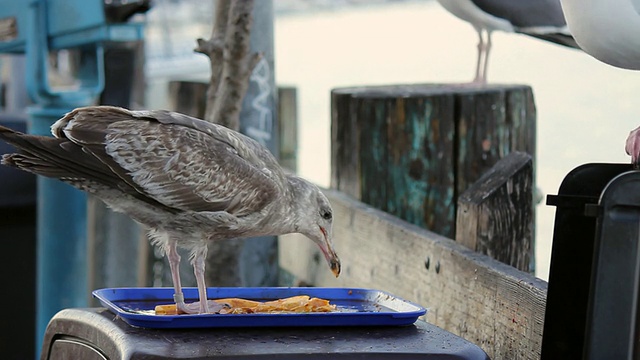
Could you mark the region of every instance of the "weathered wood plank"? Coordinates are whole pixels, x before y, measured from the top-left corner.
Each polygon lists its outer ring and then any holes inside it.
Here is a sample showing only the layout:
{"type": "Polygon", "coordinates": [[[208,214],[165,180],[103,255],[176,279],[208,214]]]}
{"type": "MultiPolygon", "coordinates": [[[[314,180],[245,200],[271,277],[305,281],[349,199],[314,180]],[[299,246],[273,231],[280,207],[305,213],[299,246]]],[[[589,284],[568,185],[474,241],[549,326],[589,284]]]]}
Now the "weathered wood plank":
{"type": "MultiPolygon", "coordinates": [[[[139,279],[138,265],[134,260],[139,259],[140,248],[137,240],[143,231],[142,227],[131,219],[125,214],[113,212],[95,197],[91,196],[87,199],[88,223],[88,251],[89,271],[88,278],[90,290],[108,287],[127,286],[137,286],[145,279],[139,279]]],[[[93,304],[99,304],[95,300],[93,304]]]]}
{"type": "MultiPolygon", "coordinates": [[[[450,191],[455,181],[454,172],[449,162],[441,159],[452,159],[454,147],[454,123],[448,118],[452,114],[443,112],[452,98],[440,96],[431,96],[425,99],[421,97],[398,98],[393,105],[396,109],[389,109],[386,113],[388,119],[387,130],[388,136],[387,147],[387,170],[385,187],[387,188],[387,211],[411,223],[431,229],[438,229],[440,234],[453,234],[455,224],[449,221],[455,216],[455,204],[448,202],[452,198],[450,191]]],[[[364,203],[375,204],[375,199],[372,200],[364,203]]],[[[360,149],[365,152],[370,149],[360,149]]]]}
{"type": "MultiPolygon", "coordinates": [[[[332,125],[331,126],[331,164],[332,168],[331,173],[331,188],[338,189],[357,199],[361,199],[361,190],[360,181],[355,181],[359,179],[360,169],[360,165],[358,149],[360,149],[359,139],[356,126],[356,103],[351,101],[352,93],[335,90],[331,92],[332,125]]],[[[370,110],[370,107],[364,107],[365,111],[370,110]]]]}
{"type": "Polygon", "coordinates": [[[500,160],[464,192],[459,196],[458,201],[456,223],[456,241],[474,250],[510,265],[522,271],[531,271],[533,252],[533,168],[531,155],[521,152],[513,152],[500,160]]]}
{"type": "Polygon", "coordinates": [[[359,136],[360,149],[354,149],[359,160],[361,192],[360,197],[363,202],[374,205],[378,209],[389,212],[392,201],[387,201],[390,197],[388,193],[388,184],[387,180],[390,172],[388,161],[387,145],[390,139],[387,124],[388,120],[385,115],[389,112],[388,108],[393,106],[392,101],[378,101],[373,99],[365,98],[358,105],[358,114],[363,115],[357,118],[356,128],[359,136]],[[364,135],[367,128],[373,136],[364,135]]]}
{"type": "Polygon", "coordinates": [[[453,235],[453,223],[455,206],[451,192],[454,182],[454,169],[450,162],[453,155],[454,143],[453,95],[437,86],[425,85],[393,86],[337,89],[332,91],[332,187],[343,191],[351,196],[377,208],[394,214],[421,226],[428,224],[429,228],[446,235],[453,235]]]}
{"type": "Polygon", "coordinates": [[[503,128],[505,121],[505,93],[498,91],[484,91],[486,92],[461,94],[457,100],[457,114],[458,156],[455,160],[459,177],[456,183],[456,193],[461,194],[500,158],[500,149],[494,142],[497,132],[497,128],[503,128]]]}
{"type": "Polygon", "coordinates": [[[524,151],[535,155],[535,107],[530,87],[517,85],[494,85],[484,86],[462,85],[419,84],[407,85],[333,89],[332,97],[332,187],[379,209],[389,212],[410,222],[451,238],[455,238],[456,198],[501,158],[512,151],[524,151]]]}
{"type": "Polygon", "coordinates": [[[534,173],[536,168],[535,164],[537,123],[536,121],[537,113],[532,89],[528,87],[522,86],[519,91],[510,91],[506,93],[506,121],[509,131],[506,133],[511,151],[520,151],[532,155],[533,167],[534,173]]]}
{"type": "Polygon", "coordinates": [[[169,81],[169,108],[174,111],[189,115],[200,119],[204,119],[206,104],[206,94],[208,87],[208,83],[193,81],[169,81]]]}
{"type": "Polygon", "coordinates": [[[535,156],[535,122],[536,114],[531,87],[514,85],[493,88],[481,89],[469,93],[461,92],[456,101],[456,113],[458,144],[457,170],[458,174],[456,185],[458,195],[463,192],[485,172],[489,170],[497,161],[513,151],[521,151],[535,156]]]}
{"type": "Polygon", "coordinates": [[[278,87],[278,99],[277,103],[278,109],[277,113],[280,145],[279,146],[279,163],[285,168],[293,172],[297,170],[297,149],[298,145],[297,126],[298,119],[297,110],[297,89],[294,87],[278,87]]]}
{"type": "Polygon", "coordinates": [[[547,284],[543,281],[471,250],[454,241],[408,223],[355,200],[337,191],[326,190],[334,209],[334,244],[343,263],[343,272],[338,280],[333,277],[316,245],[300,235],[288,235],[280,238],[279,255],[281,269],[289,275],[290,283],[281,285],[311,284],[319,286],[363,287],[381,289],[428,307],[426,320],[478,344],[494,359],[539,359],[541,344],[547,284]]]}

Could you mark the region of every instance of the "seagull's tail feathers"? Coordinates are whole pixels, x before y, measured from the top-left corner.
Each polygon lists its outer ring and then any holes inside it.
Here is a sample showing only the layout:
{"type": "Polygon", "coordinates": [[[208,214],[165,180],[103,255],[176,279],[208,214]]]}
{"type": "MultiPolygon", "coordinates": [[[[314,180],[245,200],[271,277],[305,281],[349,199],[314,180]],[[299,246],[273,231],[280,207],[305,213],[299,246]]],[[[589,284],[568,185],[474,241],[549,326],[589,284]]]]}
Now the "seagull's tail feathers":
{"type": "Polygon", "coordinates": [[[25,171],[39,175],[55,178],[61,178],[68,177],[68,172],[51,166],[46,162],[41,159],[23,154],[4,154],[1,159],[0,162],[4,165],[12,166],[25,171]]]}
{"type": "Polygon", "coordinates": [[[100,175],[89,167],[85,166],[88,161],[84,156],[73,156],[83,152],[81,149],[65,139],[58,139],[53,137],[32,135],[21,133],[5,127],[0,126],[0,138],[20,150],[22,153],[5,154],[0,161],[3,165],[12,166],[28,172],[43,176],[62,179],[89,178],[89,179],[100,175]]]}
{"type": "Polygon", "coordinates": [[[531,27],[515,27],[516,32],[540,39],[571,48],[581,49],[566,26],[562,27],[538,26],[533,26],[531,27]]]}
{"type": "Polygon", "coordinates": [[[133,189],[129,189],[127,183],[117,176],[89,150],[78,145],[66,138],[60,138],[45,136],[40,136],[21,133],[0,125],[0,138],[18,149],[21,153],[4,154],[0,160],[0,164],[14,167],[34,174],[61,180],[81,190],[89,191],[86,184],[98,184],[113,189],[119,189],[143,201],[171,212],[176,210],[165,206],[154,199],[137,192],[133,189]]]}
{"type": "Polygon", "coordinates": [[[551,42],[571,48],[580,49],[580,47],[572,36],[560,33],[540,34],[532,34],[528,33],[528,35],[547,41],[551,42]]]}

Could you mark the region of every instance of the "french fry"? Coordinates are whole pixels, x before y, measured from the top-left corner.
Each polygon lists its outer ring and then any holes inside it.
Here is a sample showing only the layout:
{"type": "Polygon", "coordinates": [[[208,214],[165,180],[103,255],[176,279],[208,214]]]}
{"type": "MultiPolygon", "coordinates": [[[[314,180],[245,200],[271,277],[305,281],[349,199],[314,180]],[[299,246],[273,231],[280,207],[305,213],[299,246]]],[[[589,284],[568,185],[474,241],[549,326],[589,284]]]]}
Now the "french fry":
{"type": "Polygon", "coordinates": [[[155,314],[158,315],[177,315],[177,308],[176,304],[168,304],[164,305],[156,305],[155,308],[155,314]]]}
{"type": "MultiPolygon", "coordinates": [[[[236,298],[229,298],[210,300],[219,304],[224,304],[230,306],[222,309],[219,314],[239,314],[262,313],[295,313],[318,312],[330,312],[336,310],[336,306],[329,303],[329,301],[324,299],[314,298],[305,295],[301,295],[265,302],[260,302],[246,299],[236,298]]],[[[178,314],[177,309],[175,304],[168,304],[164,305],[157,305],[155,308],[155,315],[174,315],[178,314]]]]}
{"type": "Polygon", "coordinates": [[[233,308],[255,307],[262,303],[259,303],[261,302],[246,299],[236,298],[226,298],[222,299],[218,299],[212,300],[220,304],[226,304],[233,308]]]}

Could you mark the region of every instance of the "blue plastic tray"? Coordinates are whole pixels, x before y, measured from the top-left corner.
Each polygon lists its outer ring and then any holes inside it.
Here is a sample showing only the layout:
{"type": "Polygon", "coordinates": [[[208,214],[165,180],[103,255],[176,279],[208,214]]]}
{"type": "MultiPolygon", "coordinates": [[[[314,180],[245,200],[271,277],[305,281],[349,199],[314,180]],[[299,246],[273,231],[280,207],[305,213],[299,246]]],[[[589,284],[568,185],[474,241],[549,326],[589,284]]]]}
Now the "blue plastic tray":
{"type": "MultiPolygon", "coordinates": [[[[338,311],[326,313],[228,314],[164,315],[148,315],[135,312],[142,310],[152,310],[156,305],[173,303],[173,288],[108,288],[93,291],[93,295],[106,307],[119,316],[130,325],[149,328],[199,328],[232,327],[323,326],[396,326],[413,324],[418,318],[427,312],[424,308],[379,290],[355,288],[325,288],[303,287],[287,288],[283,287],[237,288],[213,288],[208,288],[208,299],[235,297],[261,301],[266,301],[300,295],[322,298],[337,306],[338,311]]],[[[183,293],[187,302],[197,301],[197,288],[184,288],[183,293]]]]}

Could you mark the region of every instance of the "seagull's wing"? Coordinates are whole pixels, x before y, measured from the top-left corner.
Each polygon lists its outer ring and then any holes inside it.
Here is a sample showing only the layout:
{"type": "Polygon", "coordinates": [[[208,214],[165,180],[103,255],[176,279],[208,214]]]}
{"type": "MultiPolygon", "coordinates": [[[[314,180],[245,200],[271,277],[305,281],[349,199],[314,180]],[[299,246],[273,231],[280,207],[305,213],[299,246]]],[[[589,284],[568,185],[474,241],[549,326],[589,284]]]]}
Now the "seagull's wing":
{"type": "Polygon", "coordinates": [[[285,176],[278,162],[272,154],[263,146],[253,139],[240,133],[221,126],[179,113],[163,110],[154,110],[152,111],[130,111],[133,117],[144,119],[152,119],[163,124],[172,125],[178,125],[197,130],[210,136],[219,141],[227,144],[237,151],[238,155],[256,167],[263,169],[266,172],[273,172],[272,176],[281,182],[285,176]]]}
{"type": "Polygon", "coordinates": [[[557,28],[566,26],[566,22],[562,10],[560,0],[471,0],[474,4],[487,13],[500,18],[508,20],[513,26],[521,28],[540,27],[548,26],[557,28]]]}
{"type": "Polygon", "coordinates": [[[136,112],[112,107],[89,107],[74,110],[51,127],[55,136],[68,139],[95,157],[128,186],[122,190],[128,193],[135,192],[171,208],[184,211],[225,211],[240,217],[262,209],[279,195],[281,188],[279,167],[272,168],[272,156],[262,153],[267,150],[247,141],[244,137],[221,127],[182,115],[164,111],[157,112],[147,111],[136,112]]]}
{"type": "Polygon", "coordinates": [[[472,0],[474,4],[487,13],[510,22],[514,27],[517,32],[573,48],[579,48],[579,47],[569,32],[563,12],[560,0],[472,0]]]}
{"type": "Polygon", "coordinates": [[[99,183],[113,188],[128,187],[127,183],[110,169],[100,162],[93,156],[67,139],[23,134],[4,127],[0,126],[0,138],[20,149],[22,153],[16,154],[5,154],[2,159],[3,163],[16,166],[22,169],[36,174],[63,180],[80,178],[87,179],[97,179],[99,183]]]}

